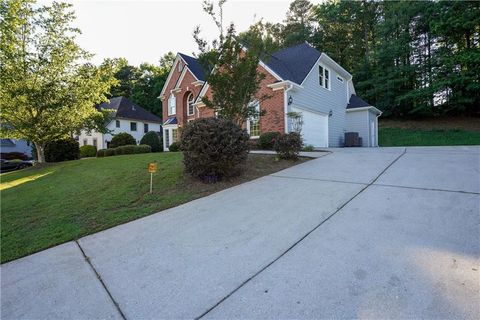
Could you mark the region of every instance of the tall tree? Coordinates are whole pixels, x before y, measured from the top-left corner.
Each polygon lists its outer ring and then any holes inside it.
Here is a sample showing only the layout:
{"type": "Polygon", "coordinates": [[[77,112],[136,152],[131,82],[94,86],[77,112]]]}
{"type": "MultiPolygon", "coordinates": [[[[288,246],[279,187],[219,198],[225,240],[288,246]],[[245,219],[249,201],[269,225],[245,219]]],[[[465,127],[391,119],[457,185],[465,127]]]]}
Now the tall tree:
{"type": "Polygon", "coordinates": [[[209,45],[207,41],[201,38],[199,34],[200,30],[198,26],[194,32],[194,37],[199,47],[200,53],[199,57],[201,62],[207,70],[213,70],[207,73],[206,80],[210,87],[212,92],[211,98],[206,95],[202,98],[202,102],[209,108],[213,109],[220,117],[226,118],[231,120],[240,126],[244,124],[247,119],[264,114],[251,103],[255,100],[262,101],[270,97],[267,95],[258,95],[261,81],[264,79],[265,75],[257,71],[259,60],[258,53],[251,50],[245,50],[237,35],[233,24],[230,25],[227,30],[223,30],[222,19],[222,7],[225,1],[219,1],[219,8],[218,13],[213,10],[213,4],[205,0],[204,5],[205,11],[211,16],[216,23],[219,29],[219,39],[215,40],[209,45]],[[231,85],[235,82],[235,86],[231,85]]]}
{"type": "Polygon", "coordinates": [[[289,46],[308,41],[310,41],[315,29],[314,22],[315,21],[314,16],[313,7],[309,0],[294,0],[290,5],[284,21],[285,25],[283,29],[284,45],[289,46]]]}
{"type": "Polygon", "coordinates": [[[113,67],[111,61],[106,61],[98,68],[86,62],[92,56],[75,44],[75,37],[80,31],[70,25],[75,17],[68,4],[54,2],[51,6],[36,6],[33,1],[11,0],[1,0],[0,5],[0,107],[2,111],[2,136],[30,140],[35,144],[39,163],[45,161],[44,148],[47,142],[63,138],[88,125],[102,123],[93,119],[103,116],[92,107],[106,99],[111,86],[116,82],[113,76],[113,67]]]}

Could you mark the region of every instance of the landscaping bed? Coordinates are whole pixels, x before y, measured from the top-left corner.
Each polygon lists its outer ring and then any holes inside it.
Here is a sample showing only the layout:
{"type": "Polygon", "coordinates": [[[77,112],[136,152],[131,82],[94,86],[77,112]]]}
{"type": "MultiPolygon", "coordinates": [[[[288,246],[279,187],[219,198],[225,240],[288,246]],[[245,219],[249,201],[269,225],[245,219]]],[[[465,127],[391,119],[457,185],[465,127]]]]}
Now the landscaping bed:
{"type": "Polygon", "coordinates": [[[204,184],[183,174],[182,153],[154,153],[91,159],[87,161],[76,160],[55,164],[48,164],[1,175],[0,189],[2,194],[1,209],[1,263],[5,262],[96,232],[196,199],[233,186],[286,168],[308,160],[303,158],[296,162],[283,160],[275,161],[275,155],[250,154],[244,174],[239,177],[214,184],[204,184]],[[147,163],[157,160],[158,170],[153,179],[153,193],[149,194],[150,175],[147,171],[147,163]]]}

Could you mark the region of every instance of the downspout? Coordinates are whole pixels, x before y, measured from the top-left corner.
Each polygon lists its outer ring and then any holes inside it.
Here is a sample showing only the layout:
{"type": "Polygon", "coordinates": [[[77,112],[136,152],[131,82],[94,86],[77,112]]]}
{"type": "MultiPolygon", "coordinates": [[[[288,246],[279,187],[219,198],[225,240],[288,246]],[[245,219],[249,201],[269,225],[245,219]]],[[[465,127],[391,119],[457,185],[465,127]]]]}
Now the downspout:
{"type": "Polygon", "coordinates": [[[382,112],[380,112],[376,117],[376,142],[375,140],[376,144],[376,147],[379,147],[378,140],[379,139],[378,134],[378,119],[382,114],[382,112]]]}
{"type": "Polygon", "coordinates": [[[284,90],[284,121],[285,133],[288,133],[288,115],[287,117],[288,109],[288,91],[289,91],[293,88],[293,84],[288,84],[284,90]]]}

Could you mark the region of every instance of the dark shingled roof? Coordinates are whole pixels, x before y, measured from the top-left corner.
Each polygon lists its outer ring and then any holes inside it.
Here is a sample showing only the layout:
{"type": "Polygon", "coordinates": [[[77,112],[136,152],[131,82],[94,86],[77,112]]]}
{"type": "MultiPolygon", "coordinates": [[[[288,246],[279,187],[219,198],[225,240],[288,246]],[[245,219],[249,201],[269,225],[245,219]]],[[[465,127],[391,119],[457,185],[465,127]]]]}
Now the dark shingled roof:
{"type": "Polygon", "coordinates": [[[121,96],[117,97],[111,98],[109,103],[105,102],[100,104],[95,107],[98,109],[112,109],[116,110],[115,117],[132,119],[139,120],[154,122],[162,122],[162,120],[157,116],[130,101],[126,98],[121,96]]]}
{"type": "Polygon", "coordinates": [[[347,104],[347,109],[352,109],[357,108],[368,107],[372,105],[370,104],[354,94],[352,94],[349,101],[348,106],[347,104]]]}
{"type": "Polygon", "coordinates": [[[272,70],[285,80],[289,80],[298,84],[301,84],[321,54],[320,52],[307,43],[303,43],[298,45],[283,49],[271,54],[266,63],[272,70]]]}
{"type": "Polygon", "coordinates": [[[177,118],[175,117],[171,117],[169,118],[165,121],[163,125],[169,125],[178,124],[177,118]]]}
{"type": "Polygon", "coordinates": [[[186,63],[188,67],[198,80],[205,81],[205,75],[204,70],[202,66],[196,58],[180,53],[179,54],[186,63]]]}

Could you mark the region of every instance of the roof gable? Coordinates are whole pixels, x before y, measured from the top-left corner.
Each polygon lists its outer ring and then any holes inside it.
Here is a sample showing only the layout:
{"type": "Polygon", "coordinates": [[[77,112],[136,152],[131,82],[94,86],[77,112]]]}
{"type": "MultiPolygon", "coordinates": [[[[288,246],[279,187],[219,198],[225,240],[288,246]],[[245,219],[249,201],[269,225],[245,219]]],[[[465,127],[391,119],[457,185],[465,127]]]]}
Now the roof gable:
{"type": "Polygon", "coordinates": [[[203,68],[199,61],[195,58],[184,54],[182,53],[178,53],[180,56],[185,62],[190,70],[198,80],[205,81],[205,73],[203,68]]]}
{"type": "Polygon", "coordinates": [[[105,102],[95,107],[98,109],[108,109],[115,110],[115,117],[155,122],[161,122],[160,118],[141,107],[135,104],[126,98],[121,96],[117,97],[111,98],[109,102],[105,102]]]}
{"type": "Polygon", "coordinates": [[[321,53],[307,43],[303,43],[298,45],[283,49],[273,53],[269,58],[266,65],[285,80],[289,80],[298,84],[301,84],[321,55],[321,53]]]}

